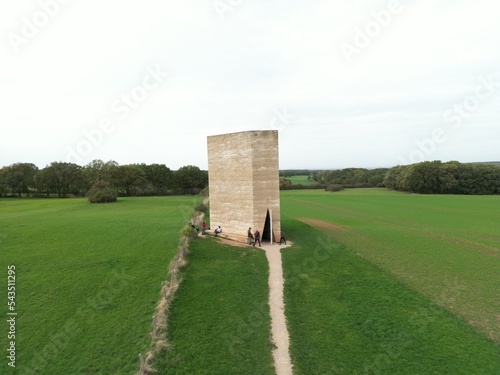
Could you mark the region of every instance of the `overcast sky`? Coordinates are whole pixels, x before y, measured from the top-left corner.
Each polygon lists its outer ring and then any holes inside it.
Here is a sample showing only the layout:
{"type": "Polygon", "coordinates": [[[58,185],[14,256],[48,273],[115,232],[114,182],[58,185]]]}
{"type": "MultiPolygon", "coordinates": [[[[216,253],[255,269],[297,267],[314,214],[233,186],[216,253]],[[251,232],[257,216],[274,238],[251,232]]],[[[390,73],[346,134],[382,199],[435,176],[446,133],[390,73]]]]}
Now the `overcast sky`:
{"type": "Polygon", "coordinates": [[[280,169],[305,168],[386,167],[425,160],[500,161],[500,39],[499,4],[493,0],[352,1],[290,0],[150,0],[140,1],[118,0],[26,0],[0,2],[0,142],[0,167],[17,162],[32,162],[41,168],[53,161],[71,161],[83,166],[94,159],[113,160],[119,163],[163,163],[173,169],[190,164],[207,169],[206,138],[211,135],[250,130],[279,130],[280,169]]]}

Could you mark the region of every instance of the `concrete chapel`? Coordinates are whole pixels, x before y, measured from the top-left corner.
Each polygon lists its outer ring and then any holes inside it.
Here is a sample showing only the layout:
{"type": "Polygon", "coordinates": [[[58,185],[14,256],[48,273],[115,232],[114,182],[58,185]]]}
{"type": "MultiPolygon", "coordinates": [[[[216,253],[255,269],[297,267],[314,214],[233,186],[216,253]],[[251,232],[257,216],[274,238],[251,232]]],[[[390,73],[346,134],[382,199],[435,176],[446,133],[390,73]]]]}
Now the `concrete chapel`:
{"type": "Polygon", "coordinates": [[[245,241],[247,236],[247,231],[250,226],[253,233],[257,228],[260,232],[263,241],[279,241],[281,228],[280,221],[279,168],[278,130],[270,131],[249,131],[219,135],[209,136],[207,140],[208,146],[208,163],[211,231],[220,225],[222,229],[222,235],[231,239],[245,241]]]}

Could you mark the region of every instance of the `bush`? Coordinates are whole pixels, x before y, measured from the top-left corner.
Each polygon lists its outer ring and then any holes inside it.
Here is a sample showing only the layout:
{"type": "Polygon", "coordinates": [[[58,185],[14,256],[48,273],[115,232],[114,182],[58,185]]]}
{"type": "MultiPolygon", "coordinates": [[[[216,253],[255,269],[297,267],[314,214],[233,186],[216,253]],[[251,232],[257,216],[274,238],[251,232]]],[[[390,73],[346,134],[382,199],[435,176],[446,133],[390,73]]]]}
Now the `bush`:
{"type": "Polygon", "coordinates": [[[117,201],[117,193],[116,189],[112,188],[108,182],[104,181],[96,181],[92,186],[90,190],[88,191],[87,196],[90,203],[108,203],[117,201]]]}
{"type": "Polygon", "coordinates": [[[204,203],[200,203],[195,206],[195,210],[201,212],[205,214],[208,212],[208,209],[207,205],[203,204],[204,203]]]}
{"type": "Polygon", "coordinates": [[[325,191],[333,192],[340,191],[344,190],[344,187],[342,185],[336,184],[331,184],[326,187],[325,191]]]}

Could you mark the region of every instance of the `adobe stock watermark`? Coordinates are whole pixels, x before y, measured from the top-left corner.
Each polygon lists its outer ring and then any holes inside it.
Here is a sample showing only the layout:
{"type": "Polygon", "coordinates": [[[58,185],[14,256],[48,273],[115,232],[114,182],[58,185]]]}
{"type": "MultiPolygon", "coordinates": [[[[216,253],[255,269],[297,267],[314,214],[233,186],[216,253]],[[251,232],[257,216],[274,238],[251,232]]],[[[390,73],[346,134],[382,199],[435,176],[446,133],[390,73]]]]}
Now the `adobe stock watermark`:
{"type": "Polygon", "coordinates": [[[45,28],[49,24],[50,20],[55,18],[59,13],[61,9],[61,6],[68,4],[71,0],[38,0],[39,9],[33,13],[30,17],[21,17],[21,24],[19,33],[11,32],[7,32],[7,37],[15,53],[18,54],[21,46],[27,44],[38,35],[40,34],[41,30],[45,28]]]}
{"type": "MultiPolygon", "coordinates": [[[[140,107],[140,104],[146,100],[150,93],[159,87],[170,75],[162,70],[158,64],[155,68],[149,67],[145,68],[147,73],[139,84],[126,93],[121,95],[111,103],[110,111],[119,117],[118,119],[124,121],[129,117],[132,111],[140,107]]],[[[104,141],[106,135],[108,135],[116,129],[115,122],[109,117],[103,117],[97,126],[89,130],[83,129],[82,134],[84,139],[80,141],[73,147],[67,146],[66,162],[71,162],[82,163],[85,157],[89,156],[93,151],[97,147],[104,141]]]]}
{"type": "Polygon", "coordinates": [[[212,4],[213,7],[218,16],[221,21],[224,21],[225,17],[225,15],[229,10],[229,12],[233,12],[236,7],[240,5],[243,1],[244,0],[215,0],[212,4]]]}
{"type": "Polygon", "coordinates": [[[272,130],[284,131],[286,128],[296,120],[298,116],[287,112],[287,108],[285,105],[282,110],[275,108],[272,111],[274,115],[271,119],[269,123],[269,128],[272,130]]]}
{"type": "Polygon", "coordinates": [[[358,55],[371,43],[373,39],[378,37],[384,29],[388,27],[391,23],[394,15],[401,13],[404,9],[399,0],[393,0],[388,3],[387,8],[377,11],[371,11],[371,19],[365,23],[364,27],[354,27],[354,34],[352,44],[344,41],[340,42],[339,46],[347,62],[351,64],[353,55],[358,55]]]}
{"type": "Polygon", "coordinates": [[[443,115],[444,122],[448,124],[446,127],[438,127],[433,129],[429,137],[422,139],[417,139],[415,142],[416,147],[409,153],[407,157],[401,156],[399,157],[401,165],[413,164],[427,160],[436,150],[439,146],[448,140],[449,133],[460,129],[464,121],[468,119],[475,112],[479,109],[482,103],[490,99],[494,94],[498,93],[500,86],[500,78],[495,81],[494,75],[492,74],[487,77],[479,76],[478,79],[479,83],[472,94],[465,97],[461,102],[453,104],[452,107],[446,110],[443,115]]]}

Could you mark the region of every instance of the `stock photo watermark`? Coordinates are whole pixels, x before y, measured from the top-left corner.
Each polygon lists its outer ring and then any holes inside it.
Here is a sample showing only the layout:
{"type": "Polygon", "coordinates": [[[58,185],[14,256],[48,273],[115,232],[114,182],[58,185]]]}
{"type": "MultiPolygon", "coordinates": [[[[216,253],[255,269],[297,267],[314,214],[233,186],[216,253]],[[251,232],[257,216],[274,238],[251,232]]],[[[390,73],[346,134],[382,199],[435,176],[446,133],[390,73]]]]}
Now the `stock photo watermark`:
{"type": "Polygon", "coordinates": [[[272,111],[274,115],[269,122],[269,128],[272,130],[284,131],[287,127],[297,120],[297,116],[288,112],[285,105],[281,110],[278,108],[273,108],[272,111]]]}
{"type": "Polygon", "coordinates": [[[7,318],[8,326],[7,343],[8,347],[7,352],[8,366],[12,367],[16,367],[16,320],[17,316],[16,295],[16,265],[9,265],[7,268],[7,308],[8,306],[7,318]]]}
{"type": "Polygon", "coordinates": [[[38,3],[39,9],[33,13],[30,17],[22,17],[20,21],[22,23],[18,32],[8,32],[7,37],[15,53],[18,54],[22,46],[27,44],[42,32],[41,31],[50,23],[50,21],[58,15],[64,5],[68,4],[72,0],[40,0],[38,3]]]}
{"type": "Polygon", "coordinates": [[[233,12],[235,8],[239,6],[243,1],[244,0],[215,0],[212,4],[213,8],[222,22],[225,18],[225,14],[228,12],[233,12]]]}
{"type": "MultiPolygon", "coordinates": [[[[128,118],[133,111],[139,108],[141,104],[147,99],[151,92],[158,88],[170,75],[166,72],[162,71],[158,64],[155,68],[149,67],[145,68],[147,73],[139,84],[132,88],[129,92],[122,94],[110,104],[110,111],[117,116],[119,120],[124,121],[128,118]]],[[[82,131],[83,139],[78,142],[75,146],[67,146],[66,162],[82,163],[85,157],[89,156],[94,150],[97,147],[103,143],[105,136],[110,134],[116,130],[116,122],[109,116],[101,119],[96,127],[89,130],[83,129],[82,131]]]]}
{"type": "Polygon", "coordinates": [[[482,103],[492,98],[499,91],[500,85],[500,79],[495,79],[498,75],[491,74],[486,78],[480,75],[478,78],[479,83],[476,87],[473,93],[465,97],[461,102],[455,103],[443,113],[443,119],[445,123],[450,124],[445,127],[438,127],[434,128],[429,136],[423,139],[417,139],[415,142],[416,147],[409,153],[407,157],[400,156],[400,164],[404,165],[416,163],[424,161],[431,157],[438,147],[440,145],[446,142],[449,138],[450,133],[456,131],[462,127],[464,121],[471,117],[472,114],[478,111],[482,103]]]}
{"type": "Polygon", "coordinates": [[[363,50],[371,44],[371,42],[381,34],[383,30],[389,27],[395,15],[400,14],[404,9],[401,3],[397,0],[393,0],[388,3],[387,8],[377,11],[371,11],[371,19],[365,23],[364,27],[354,27],[354,33],[351,44],[345,41],[340,42],[339,46],[347,62],[351,64],[353,55],[357,55],[361,54],[363,50]]]}

